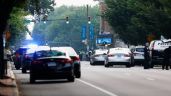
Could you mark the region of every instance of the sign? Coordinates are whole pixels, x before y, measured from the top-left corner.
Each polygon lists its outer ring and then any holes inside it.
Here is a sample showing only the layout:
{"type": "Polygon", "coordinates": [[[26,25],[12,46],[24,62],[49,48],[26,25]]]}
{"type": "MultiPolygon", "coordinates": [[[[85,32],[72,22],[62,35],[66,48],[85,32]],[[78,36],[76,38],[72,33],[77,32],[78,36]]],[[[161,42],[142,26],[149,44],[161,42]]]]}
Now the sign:
{"type": "Polygon", "coordinates": [[[82,27],[81,39],[84,40],[86,39],[86,26],[84,24],[82,27]]]}
{"type": "Polygon", "coordinates": [[[112,44],[113,42],[113,34],[100,34],[102,35],[98,35],[96,39],[96,44],[103,45],[108,44],[112,44]]]}
{"type": "Polygon", "coordinates": [[[90,40],[93,40],[94,38],[94,26],[91,24],[89,28],[91,29],[89,29],[90,31],[90,40]]]}
{"type": "Polygon", "coordinates": [[[96,43],[99,44],[112,44],[112,38],[97,38],[96,43]]]}

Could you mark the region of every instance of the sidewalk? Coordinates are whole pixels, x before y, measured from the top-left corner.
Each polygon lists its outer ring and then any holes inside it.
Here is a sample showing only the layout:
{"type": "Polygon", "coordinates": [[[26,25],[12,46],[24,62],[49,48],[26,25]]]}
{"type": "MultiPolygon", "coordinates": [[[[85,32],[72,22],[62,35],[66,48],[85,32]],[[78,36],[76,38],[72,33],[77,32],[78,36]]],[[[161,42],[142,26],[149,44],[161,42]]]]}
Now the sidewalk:
{"type": "Polygon", "coordinates": [[[19,96],[18,87],[17,85],[15,76],[12,70],[12,67],[11,62],[8,61],[7,66],[8,66],[7,69],[8,67],[7,71],[7,75],[4,79],[0,79],[0,96],[19,96]]]}

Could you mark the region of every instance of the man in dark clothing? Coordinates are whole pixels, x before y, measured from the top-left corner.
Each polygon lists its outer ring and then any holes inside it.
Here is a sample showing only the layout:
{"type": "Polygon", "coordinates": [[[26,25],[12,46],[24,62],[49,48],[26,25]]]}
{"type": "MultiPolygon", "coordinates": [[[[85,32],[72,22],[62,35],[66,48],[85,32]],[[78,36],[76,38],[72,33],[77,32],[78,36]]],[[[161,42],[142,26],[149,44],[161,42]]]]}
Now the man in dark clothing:
{"type": "Polygon", "coordinates": [[[144,69],[148,69],[149,67],[149,59],[150,61],[149,53],[148,44],[146,44],[144,48],[144,60],[145,58],[144,65],[144,69]]]}
{"type": "Polygon", "coordinates": [[[169,68],[171,61],[171,46],[170,46],[164,50],[164,57],[163,61],[164,59],[162,66],[163,71],[164,69],[169,70],[168,66],[169,68]]]}

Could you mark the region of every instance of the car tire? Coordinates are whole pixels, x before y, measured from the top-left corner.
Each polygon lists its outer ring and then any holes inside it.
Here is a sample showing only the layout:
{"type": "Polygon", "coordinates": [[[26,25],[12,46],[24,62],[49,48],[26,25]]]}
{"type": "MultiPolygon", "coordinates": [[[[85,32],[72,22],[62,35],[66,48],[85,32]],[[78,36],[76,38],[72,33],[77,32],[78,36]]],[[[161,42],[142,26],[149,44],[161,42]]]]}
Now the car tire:
{"type": "Polygon", "coordinates": [[[81,78],[81,72],[79,71],[80,72],[76,72],[75,77],[77,78],[81,78]]]}
{"type": "Polygon", "coordinates": [[[126,63],[126,67],[129,68],[132,66],[128,63],[127,65],[126,63]]]}
{"type": "Polygon", "coordinates": [[[30,82],[31,84],[36,82],[35,81],[34,75],[33,77],[30,73],[30,82]]]}
{"type": "Polygon", "coordinates": [[[69,82],[74,82],[75,81],[75,77],[74,76],[70,76],[67,78],[69,82]]]}
{"type": "Polygon", "coordinates": [[[150,68],[153,68],[154,66],[154,62],[150,61],[149,66],[150,64],[150,68]]]}
{"type": "Polygon", "coordinates": [[[109,66],[109,64],[105,64],[105,67],[108,68],[109,66]]]}
{"type": "Polygon", "coordinates": [[[27,73],[27,72],[26,68],[22,68],[22,73],[27,73]]]}

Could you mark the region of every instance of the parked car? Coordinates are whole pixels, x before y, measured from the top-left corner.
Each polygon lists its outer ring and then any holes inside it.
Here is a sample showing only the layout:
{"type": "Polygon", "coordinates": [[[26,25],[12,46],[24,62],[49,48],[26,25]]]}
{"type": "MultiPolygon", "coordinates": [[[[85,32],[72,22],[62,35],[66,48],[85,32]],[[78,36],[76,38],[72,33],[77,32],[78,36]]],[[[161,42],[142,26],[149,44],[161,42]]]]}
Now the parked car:
{"type": "Polygon", "coordinates": [[[38,46],[33,56],[33,61],[31,62],[30,71],[30,83],[34,83],[36,81],[34,80],[51,79],[68,79],[68,81],[73,82],[74,82],[75,78],[74,73],[74,66],[72,61],[68,54],[68,53],[61,51],[52,49],[48,46],[40,46],[39,48],[38,46]]]}
{"type": "Polygon", "coordinates": [[[30,69],[30,65],[33,60],[33,55],[35,51],[35,49],[31,49],[33,48],[26,50],[26,51],[23,58],[22,69],[22,73],[26,73],[28,69],[29,70],[30,69]]]}
{"type": "Polygon", "coordinates": [[[24,55],[26,51],[26,50],[30,49],[28,47],[24,46],[19,48],[15,51],[14,55],[13,60],[14,58],[14,64],[16,69],[19,70],[20,69],[23,62],[24,55]]]}
{"type": "Polygon", "coordinates": [[[106,49],[95,49],[90,57],[90,64],[93,65],[102,63],[104,65],[106,63],[107,55],[108,50],[106,49]]]}
{"type": "Polygon", "coordinates": [[[74,73],[76,78],[81,78],[81,70],[80,57],[79,56],[74,49],[75,48],[70,47],[66,46],[68,47],[52,47],[52,49],[56,49],[64,51],[64,52],[68,53],[73,62],[74,66],[74,73]]]}
{"type": "Polygon", "coordinates": [[[123,48],[117,47],[119,48],[110,48],[108,52],[107,61],[105,65],[105,67],[107,67],[115,65],[126,65],[126,67],[130,67],[133,66],[134,62],[133,54],[132,53],[129,48],[123,48]]]}
{"type": "Polygon", "coordinates": [[[156,65],[161,65],[163,62],[164,56],[163,58],[164,54],[163,53],[165,49],[169,47],[170,45],[171,47],[171,39],[166,39],[168,40],[154,40],[150,42],[149,50],[150,52],[149,51],[150,55],[150,67],[153,68],[155,64],[156,65]]]}
{"type": "Polygon", "coordinates": [[[134,64],[137,65],[143,65],[144,63],[144,46],[136,46],[130,50],[132,51],[134,58],[134,64]]]}

